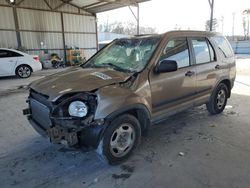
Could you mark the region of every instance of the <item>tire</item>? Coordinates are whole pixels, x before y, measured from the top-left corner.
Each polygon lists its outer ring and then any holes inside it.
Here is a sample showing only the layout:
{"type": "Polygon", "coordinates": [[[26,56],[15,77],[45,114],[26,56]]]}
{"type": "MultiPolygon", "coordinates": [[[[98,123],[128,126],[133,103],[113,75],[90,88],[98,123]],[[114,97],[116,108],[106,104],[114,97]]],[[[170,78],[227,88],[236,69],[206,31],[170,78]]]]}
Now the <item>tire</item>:
{"type": "Polygon", "coordinates": [[[133,151],[137,146],[141,138],[141,128],[139,122],[133,115],[125,114],[120,116],[119,116],[113,120],[107,128],[98,147],[97,151],[101,156],[102,158],[106,160],[109,164],[114,165],[121,163],[129,157],[133,151]]]}
{"type": "Polygon", "coordinates": [[[221,113],[224,109],[227,103],[227,99],[229,94],[228,88],[224,83],[220,83],[214,91],[210,98],[209,102],[206,105],[208,111],[213,115],[221,113]]]}
{"type": "Polygon", "coordinates": [[[56,69],[58,68],[58,62],[56,60],[52,60],[51,63],[52,63],[52,67],[56,69]]]}
{"type": "Polygon", "coordinates": [[[21,65],[17,67],[16,70],[16,75],[20,77],[21,78],[27,78],[31,76],[32,71],[31,67],[30,67],[27,65],[21,65]]]}

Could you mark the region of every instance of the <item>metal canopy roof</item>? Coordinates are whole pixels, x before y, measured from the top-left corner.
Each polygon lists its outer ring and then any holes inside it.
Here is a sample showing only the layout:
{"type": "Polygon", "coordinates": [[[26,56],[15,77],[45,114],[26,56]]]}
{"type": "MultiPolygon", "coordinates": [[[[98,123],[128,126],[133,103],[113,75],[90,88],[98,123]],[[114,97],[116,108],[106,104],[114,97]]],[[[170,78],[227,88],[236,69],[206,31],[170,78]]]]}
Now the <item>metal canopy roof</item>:
{"type": "Polygon", "coordinates": [[[44,4],[46,8],[53,11],[57,11],[61,9],[62,7],[67,6],[72,6],[80,10],[82,10],[88,13],[93,14],[94,14],[115,9],[127,6],[138,6],[138,4],[144,2],[149,1],[151,0],[11,0],[0,0],[0,5],[11,6],[13,5],[17,7],[24,8],[26,7],[31,8],[35,7],[37,9],[43,9],[44,7],[43,5],[42,8],[38,6],[44,4]]]}
{"type": "Polygon", "coordinates": [[[111,10],[118,8],[120,8],[126,6],[137,6],[138,3],[149,1],[150,0],[60,0],[63,2],[67,4],[69,4],[77,6],[79,8],[91,13],[98,13],[111,10]]]}

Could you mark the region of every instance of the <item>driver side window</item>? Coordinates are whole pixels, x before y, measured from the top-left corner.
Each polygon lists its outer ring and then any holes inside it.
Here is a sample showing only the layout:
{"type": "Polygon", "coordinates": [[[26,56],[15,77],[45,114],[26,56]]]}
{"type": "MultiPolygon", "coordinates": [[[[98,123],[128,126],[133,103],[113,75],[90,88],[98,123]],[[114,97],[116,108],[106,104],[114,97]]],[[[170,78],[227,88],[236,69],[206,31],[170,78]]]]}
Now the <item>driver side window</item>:
{"type": "Polygon", "coordinates": [[[177,38],[169,40],[166,45],[163,51],[161,56],[160,61],[165,60],[173,60],[177,62],[178,68],[181,68],[189,66],[190,64],[189,52],[187,40],[185,37],[179,37],[181,38],[177,38]]]}

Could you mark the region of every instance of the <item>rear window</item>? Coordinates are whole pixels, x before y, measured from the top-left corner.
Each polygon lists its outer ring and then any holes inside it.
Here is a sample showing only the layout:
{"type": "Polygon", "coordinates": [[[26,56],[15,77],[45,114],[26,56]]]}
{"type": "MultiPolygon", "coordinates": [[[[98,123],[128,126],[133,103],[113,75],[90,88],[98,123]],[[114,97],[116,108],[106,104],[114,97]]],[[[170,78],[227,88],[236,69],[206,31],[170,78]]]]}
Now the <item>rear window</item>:
{"type": "Polygon", "coordinates": [[[212,39],[217,45],[222,54],[227,58],[235,56],[234,55],[234,54],[230,45],[228,41],[222,36],[214,36],[216,37],[212,37],[212,39]]]}

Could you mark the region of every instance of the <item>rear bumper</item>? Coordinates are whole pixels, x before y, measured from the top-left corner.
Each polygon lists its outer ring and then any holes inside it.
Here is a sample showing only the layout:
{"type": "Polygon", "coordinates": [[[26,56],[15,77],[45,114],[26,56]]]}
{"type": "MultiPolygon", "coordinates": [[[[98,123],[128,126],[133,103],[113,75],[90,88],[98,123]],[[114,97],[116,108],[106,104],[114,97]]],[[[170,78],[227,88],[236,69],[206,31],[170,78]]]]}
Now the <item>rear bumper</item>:
{"type": "Polygon", "coordinates": [[[42,66],[41,62],[35,62],[33,66],[32,67],[33,72],[39,71],[42,70],[42,66]]]}

